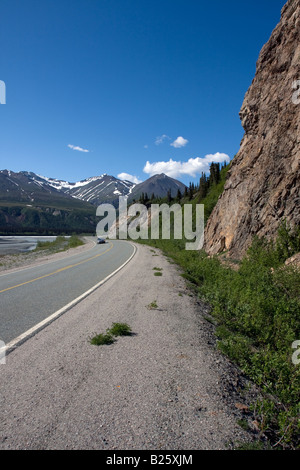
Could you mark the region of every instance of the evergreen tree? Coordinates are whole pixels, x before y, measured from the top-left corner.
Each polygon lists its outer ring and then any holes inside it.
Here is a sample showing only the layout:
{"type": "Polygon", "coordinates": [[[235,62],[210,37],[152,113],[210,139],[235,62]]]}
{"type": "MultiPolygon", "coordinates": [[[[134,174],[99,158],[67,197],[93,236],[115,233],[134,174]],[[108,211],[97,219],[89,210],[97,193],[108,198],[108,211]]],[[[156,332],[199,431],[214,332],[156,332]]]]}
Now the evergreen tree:
{"type": "Polygon", "coordinates": [[[205,173],[202,172],[202,175],[200,179],[199,188],[199,198],[202,199],[206,197],[208,190],[208,181],[206,176],[205,173]]]}
{"type": "Polygon", "coordinates": [[[171,189],[169,189],[167,193],[167,201],[169,204],[172,200],[171,189]]]}
{"type": "Polygon", "coordinates": [[[194,191],[194,189],[193,185],[190,181],[188,195],[190,201],[193,197],[194,191]]]}
{"type": "Polygon", "coordinates": [[[210,168],[210,179],[209,181],[211,186],[218,184],[220,181],[220,164],[218,163],[211,163],[210,168]]]}

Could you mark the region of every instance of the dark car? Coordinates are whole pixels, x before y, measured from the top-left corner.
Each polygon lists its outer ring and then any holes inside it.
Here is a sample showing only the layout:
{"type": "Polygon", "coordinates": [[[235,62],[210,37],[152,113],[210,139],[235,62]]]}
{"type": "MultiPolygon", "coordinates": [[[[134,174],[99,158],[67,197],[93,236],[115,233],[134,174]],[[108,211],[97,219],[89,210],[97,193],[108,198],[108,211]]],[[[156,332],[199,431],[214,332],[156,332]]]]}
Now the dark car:
{"type": "Polygon", "coordinates": [[[97,244],[105,244],[106,243],[105,239],[99,238],[97,240],[97,244]]]}

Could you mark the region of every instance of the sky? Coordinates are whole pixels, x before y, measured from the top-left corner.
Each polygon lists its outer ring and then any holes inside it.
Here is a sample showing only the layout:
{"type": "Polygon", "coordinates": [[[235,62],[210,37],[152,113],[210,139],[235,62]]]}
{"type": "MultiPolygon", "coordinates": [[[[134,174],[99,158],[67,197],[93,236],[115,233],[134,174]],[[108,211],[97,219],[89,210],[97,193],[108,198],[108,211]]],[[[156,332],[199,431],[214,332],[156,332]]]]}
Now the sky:
{"type": "Polygon", "coordinates": [[[280,20],[280,14],[286,0],[216,0],[212,1],[192,0],[0,0],[0,84],[5,83],[6,103],[0,106],[0,169],[8,169],[16,172],[26,170],[45,176],[73,182],[104,173],[136,182],[142,181],[157,173],[165,173],[186,183],[199,181],[202,171],[207,172],[211,162],[230,161],[238,151],[244,132],[240,122],[239,113],[245,94],[255,75],[256,63],[261,49],[280,20]]]}

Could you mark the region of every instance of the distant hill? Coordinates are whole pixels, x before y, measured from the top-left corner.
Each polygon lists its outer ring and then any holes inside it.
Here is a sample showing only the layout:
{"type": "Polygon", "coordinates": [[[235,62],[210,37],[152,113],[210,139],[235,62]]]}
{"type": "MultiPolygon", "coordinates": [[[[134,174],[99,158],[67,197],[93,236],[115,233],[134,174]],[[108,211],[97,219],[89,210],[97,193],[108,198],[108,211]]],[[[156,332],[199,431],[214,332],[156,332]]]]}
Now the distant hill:
{"type": "Polygon", "coordinates": [[[61,205],[65,205],[67,200],[69,197],[50,185],[46,184],[42,177],[30,172],[22,172],[16,173],[9,170],[0,170],[0,199],[1,203],[6,202],[17,202],[31,205],[42,204],[52,202],[54,206],[61,205]]]}
{"type": "Polygon", "coordinates": [[[84,232],[91,233],[95,231],[96,220],[94,207],[89,203],[71,197],[55,188],[45,184],[43,179],[33,173],[25,172],[15,173],[8,170],[2,170],[0,173],[0,233],[31,233],[48,234],[71,233],[75,232],[80,233],[84,232]]]}

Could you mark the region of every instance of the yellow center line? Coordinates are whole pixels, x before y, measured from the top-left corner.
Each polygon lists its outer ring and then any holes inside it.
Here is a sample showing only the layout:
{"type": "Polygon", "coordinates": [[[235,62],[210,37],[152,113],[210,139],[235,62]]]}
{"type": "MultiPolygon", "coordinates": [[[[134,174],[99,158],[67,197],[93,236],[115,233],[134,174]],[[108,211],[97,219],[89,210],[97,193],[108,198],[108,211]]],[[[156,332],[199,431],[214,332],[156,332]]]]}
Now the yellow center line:
{"type": "Polygon", "coordinates": [[[75,264],[70,265],[59,269],[53,272],[31,280],[25,282],[2,290],[0,290],[0,294],[1,293],[23,286],[27,284],[32,283],[37,281],[48,277],[69,269],[80,265],[90,261],[99,257],[110,251],[113,247],[113,243],[112,242],[110,248],[99,254],[75,264]]]}

